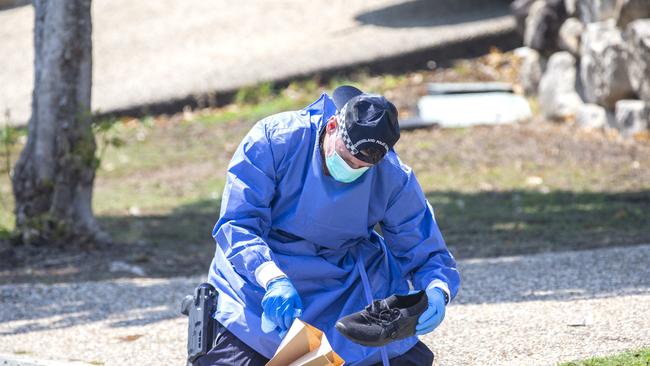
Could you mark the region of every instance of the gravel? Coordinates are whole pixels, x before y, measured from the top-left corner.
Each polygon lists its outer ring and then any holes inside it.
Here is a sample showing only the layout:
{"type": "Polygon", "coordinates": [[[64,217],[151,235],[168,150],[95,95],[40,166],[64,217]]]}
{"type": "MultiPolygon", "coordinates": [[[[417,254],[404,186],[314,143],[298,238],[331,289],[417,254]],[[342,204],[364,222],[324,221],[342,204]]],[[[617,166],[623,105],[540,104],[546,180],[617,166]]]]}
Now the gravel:
{"type": "Polygon", "coordinates": [[[611,354],[640,347],[650,347],[650,245],[607,249],[460,261],[459,266],[463,280],[462,288],[454,303],[448,310],[445,322],[434,332],[425,336],[424,341],[431,346],[437,356],[437,365],[551,365],[561,362],[611,354]]]}
{"type": "MultiPolygon", "coordinates": [[[[449,308],[443,326],[422,338],[436,353],[435,365],[550,365],[563,361],[615,353],[629,349],[650,346],[650,244],[608,249],[458,261],[464,282],[459,295],[449,308]]],[[[73,283],[0,285],[0,354],[16,354],[61,361],[73,360],[102,365],[183,365],[186,346],[186,318],[179,315],[179,303],[204,277],[197,276],[167,279],[136,279],[73,283]]]]}

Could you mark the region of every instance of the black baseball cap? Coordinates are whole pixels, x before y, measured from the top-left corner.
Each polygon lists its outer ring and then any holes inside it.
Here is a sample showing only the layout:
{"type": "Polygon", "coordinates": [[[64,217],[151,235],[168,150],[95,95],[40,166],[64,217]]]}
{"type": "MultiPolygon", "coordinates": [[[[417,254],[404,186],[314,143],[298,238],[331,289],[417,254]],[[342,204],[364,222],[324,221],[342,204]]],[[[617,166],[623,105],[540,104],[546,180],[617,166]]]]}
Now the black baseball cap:
{"type": "Polygon", "coordinates": [[[398,140],[400,136],[397,110],[395,106],[383,96],[374,94],[367,94],[352,86],[345,85],[337,88],[333,91],[332,99],[339,113],[339,120],[342,125],[341,134],[343,141],[352,155],[365,162],[372,164],[378,163],[389,150],[398,140]],[[367,154],[361,153],[363,149],[374,153],[367,154]]]}

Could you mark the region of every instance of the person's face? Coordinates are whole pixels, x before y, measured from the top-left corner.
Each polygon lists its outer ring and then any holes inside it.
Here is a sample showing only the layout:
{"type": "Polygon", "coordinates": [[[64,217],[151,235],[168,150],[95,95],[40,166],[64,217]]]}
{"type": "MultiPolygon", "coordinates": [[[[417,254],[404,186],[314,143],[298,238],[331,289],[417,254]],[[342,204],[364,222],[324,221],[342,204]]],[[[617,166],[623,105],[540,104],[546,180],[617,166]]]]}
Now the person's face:
{"type": "Polygon", "coordinates": [[[328,121],[326,127],[327,136],[324,144],[326,156],[332,156],[334,149],[351,168],[356,169],[363,167],[371,167],[374,165],[363,161],[355,157],[349,152],[341,138],[337,132],[338,124],[339,123],[338,116],[334,115],[328,121]]]}

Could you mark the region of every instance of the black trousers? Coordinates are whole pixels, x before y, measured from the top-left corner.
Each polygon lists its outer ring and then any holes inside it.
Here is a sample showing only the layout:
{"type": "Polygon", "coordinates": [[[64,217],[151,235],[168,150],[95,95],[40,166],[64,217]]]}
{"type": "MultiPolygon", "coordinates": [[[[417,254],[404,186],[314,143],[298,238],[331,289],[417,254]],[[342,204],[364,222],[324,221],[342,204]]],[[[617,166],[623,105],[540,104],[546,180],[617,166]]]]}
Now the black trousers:
{"type": "MultiPolygon", "coordinates": [[[[248,346],[225,328],[225,327],[215,320],[215,338],[211,350],[205,355],[198,358],[193,364],[193,366],[264,366],[269,360],[248,346]]],[[[432,365],[434,357],[432,352],[425,344],[420,341],[406,353],[397,357],[390,359],[390,366],[425,366],[432,365]]],[[[372,366],[382,366],[381,362],[372,366]]]]}

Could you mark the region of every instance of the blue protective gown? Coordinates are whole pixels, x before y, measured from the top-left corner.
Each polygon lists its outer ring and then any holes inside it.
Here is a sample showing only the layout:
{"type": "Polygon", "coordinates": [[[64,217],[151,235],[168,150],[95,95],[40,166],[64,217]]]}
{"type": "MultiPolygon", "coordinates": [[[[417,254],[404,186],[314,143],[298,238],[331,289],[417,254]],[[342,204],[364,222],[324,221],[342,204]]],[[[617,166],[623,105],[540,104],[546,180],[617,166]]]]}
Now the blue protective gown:
{"type": "MultiPolygon", "coordinates": [[[[319,138],[328,118],[337,111],[328,94],[324,95],[303,110],[276,114],[258,122],[241,142],[228,167],[227,182],[223,193],[220,217],[212,233],[217,245],[209,273],[209,281],[219,292],[218,308],[213,317],[240,339],[267,358],[271,358],[282,340],[277,331],[268,334],[261,332],[261,301],[266,291],[257,283],[254,272],[263,262],[272,261],[288,276],[300,295],[303,306],[303,320],[324,331],[335,351],[350,365],[366,365],[381,361],[380,348],[366,347],[350,342],[336,331],[334,325],[338,318],[363,309],[374,298],[385,298],[394,293],[408,293],[410,280],[415,289],[424,289],[432,280],[439,279],[448,285],[452,299],[456,296],[460,281],[454,258],[445,245],[433,213],[411,169],[402,162],[392,148],[381,161],[351,184],[340,183],[324,173],[319,138]],[[373,228],[380,224],[383,238],[373,228]]],[[[383,346],[389,358],[404,354],[419,340],[415,336],[383,346]]]]}

